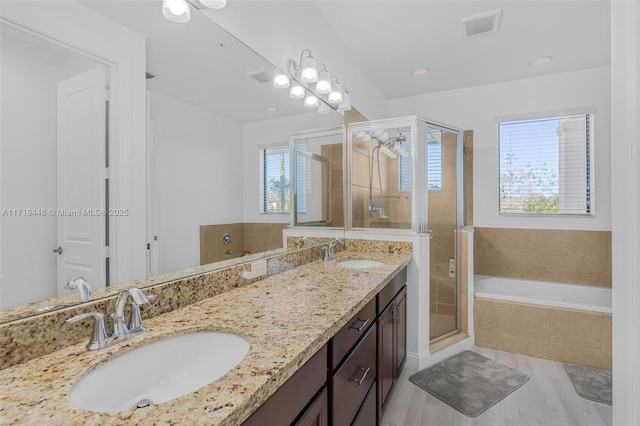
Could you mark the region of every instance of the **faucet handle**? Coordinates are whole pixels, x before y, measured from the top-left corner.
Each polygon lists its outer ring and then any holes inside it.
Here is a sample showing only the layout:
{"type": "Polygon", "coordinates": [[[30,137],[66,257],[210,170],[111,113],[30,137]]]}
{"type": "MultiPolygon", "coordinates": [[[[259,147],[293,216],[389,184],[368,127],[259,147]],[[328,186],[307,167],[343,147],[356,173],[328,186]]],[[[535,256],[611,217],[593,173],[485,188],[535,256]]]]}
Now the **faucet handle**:
{"type": "Polygon", "coordinates": [[[146,300],[139,303],[134,299],[132,297],[131,308],[131,317],[129,327],[129,335],[132,335],[144,332],[146,329],[142,321],[140,307],[141,304],[147,303],[157,297],[155,294],[147,295],[140,291],[144,296],[146,300]]]}
{"type": "Polygon", "coordinates": [[[73,323],[81,321],[87,318],[94,318],[94,325],[91,337],[87,347],[88,350],[94,350],[102,348],[108,345],[109,339],[106,332],[104,321],[104,314],[96,311],[80,314],[66,320],[67,323],[73,323]]]}

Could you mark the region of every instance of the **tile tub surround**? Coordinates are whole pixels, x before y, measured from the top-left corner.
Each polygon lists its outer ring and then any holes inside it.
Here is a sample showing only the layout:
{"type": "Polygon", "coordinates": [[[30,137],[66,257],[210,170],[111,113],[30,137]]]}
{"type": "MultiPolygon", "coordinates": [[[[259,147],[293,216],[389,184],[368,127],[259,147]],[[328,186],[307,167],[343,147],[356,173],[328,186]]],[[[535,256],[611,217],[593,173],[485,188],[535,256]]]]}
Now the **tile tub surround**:
{"type": "Polygon", "coordinates": [[[474,298],[474,309],[475,344],[479,346],[532,356],[540,358],[611,370],[612,366],[612,323],[610,314],[504,301],[499,301],[482,298],[474,298]]]}
{"type": "MultiPolygon", "coordinates": [[[[69,325],[65,321],[75,315],[96,310],[103,312],[114,306],[116,296],[112,296],[75,306],[0,324],[0,369],[36,358],[88,339],[93,326],[89,320],[69,325]]],[[[230,260],[227,267],[225,263],[198,267],[162,276],[168,282],[152,285],[159,280],[156,278],[126,283],[100,290],[97,294],[111,292],[133,285],[144,288],[147,294],[153,294],[158,297],[140,308],[144,320],[188,305],[226,291],[252,283],[259,279],[243,279],[242,274],[248,264],[235,264],[236,260],[230,260]],[[178,275],[186,278],[175,279],[178,275]],[[208,270],[216,266],[220,269],[208,270]]],[[[267,257],[268,263],[268,275],[274,275],[283,271],[323,258],[323,246],[312,247],[285,252],[280,251],[267,257]]],[[[260,260],[263,255],[256,255],[260,260]]]]}
{"type": "Polygon", "coordinates": [[[484,228],[475,227],[474,232],[474,270],[476,274],[494,276],[564,283],[611,287],[611,231],[587,231],[531,229],[484,228]]]}
{"type": "MultiPolygon", "coordinates": [[[[83,342],[13,367],[0,371],[2,386],[0,414],[3,424],[101,424],[183,424],[238,425],[243,421],[358,312],[409,262],[411,254],[367,253],[370,258],[385,263],[382,267],[366,271],[335,267],[335,262],[315,261],[288,271],[218,295],[189,306],[146,320],[148,331],[142,335],[100,351],[87,352],[83,342]],[[70,406],[67,395],[77,380],[90,369],[136,346],[166,337],[197,330],[219,330],[239,334],[250,342],[251,347],[245,359],[226,375],[201,389],[178,399],[136,411],[110,415],[78,410],[70,406]]],[[[337,254],[338,259],[360,258],[360,253],[342,252],[337,254]]]]}

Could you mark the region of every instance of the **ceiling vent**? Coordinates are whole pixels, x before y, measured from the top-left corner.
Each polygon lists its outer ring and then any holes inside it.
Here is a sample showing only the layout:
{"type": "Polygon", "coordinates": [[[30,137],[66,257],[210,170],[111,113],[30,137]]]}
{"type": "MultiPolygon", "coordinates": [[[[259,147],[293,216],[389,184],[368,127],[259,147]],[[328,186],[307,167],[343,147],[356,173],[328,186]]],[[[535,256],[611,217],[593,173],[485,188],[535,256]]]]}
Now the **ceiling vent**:
{"type": "Polygon", "coordinates": [[[492,33],[498,31],[500,27],[502,19],[502,9],[498,9],[490,12],[487,12],[461,19],[463,26],[463,34],[464,38],[469,38],[492,33]]]}
{"type": "Polygon", "coordinates": [[[273,80],[273,75],[272,75],[265,70],[263,69],[259,69],[261,70],[252,71],[245,74],[249,77],[252,78],[260,83],[272,82],[273,80]]]}
{"type": "Polygon", "coordinates": [[[145,75],[147,80],[152,79],[158,76],[149,72],[145,72],[145,75]]]}

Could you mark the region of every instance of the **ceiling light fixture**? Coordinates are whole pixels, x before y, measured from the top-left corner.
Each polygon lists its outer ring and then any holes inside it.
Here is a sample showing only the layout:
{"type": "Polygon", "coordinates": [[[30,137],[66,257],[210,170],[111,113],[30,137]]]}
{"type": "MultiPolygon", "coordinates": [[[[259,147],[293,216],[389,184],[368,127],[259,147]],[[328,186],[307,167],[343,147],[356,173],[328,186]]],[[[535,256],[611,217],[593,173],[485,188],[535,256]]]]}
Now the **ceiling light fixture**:
{"type": "Polygon", "coordinates": [[[529,61],[527,65],[535,67],[538,66],[542,66],[548,64],[554,59],[550,56],[543,56],[541,57],[535,58],[529,61]]]}
{"type": "Polygon", "coordinates": [[[345,86],[340,83],[337,77],[331,75],[324,64],[318,65],[310,50],[305,48],[301,53],[299,63],[292,59],[288,60],[288,76],[276,69],[273,85],[277,88],[289,88],[289,97],[296,99],[304,98],[304,105],[309,108],[316,107],[319,114],[326,114],[332,109],[342,113],[351,110],[352,106],[350,94],[345,86]]]}
{"type": "Polygon", "coordinates": [[[417,68],[410,71],[410,75],[416,77],[424,76],[430,73],[430,69],[425,67],[419,67],[421,68],[417,68]]]}
{"type": "Polygon", "coordinates": [[[169,20],[176,23],[185,23],[189,21],[191,17],[191,11],[190,6],[197,10],[204,10],[209,8],[214,9],[223,9],[226,5],[226,0],[163,0],[162,12],[165,17],[169,20]]]}
{"type": "Polygon", "coordinates": [[[267,106],[266,108],[265,106],[265,111],[270,112],[274,112],[278,110],[278,108],[274,106],[267,106]]]}

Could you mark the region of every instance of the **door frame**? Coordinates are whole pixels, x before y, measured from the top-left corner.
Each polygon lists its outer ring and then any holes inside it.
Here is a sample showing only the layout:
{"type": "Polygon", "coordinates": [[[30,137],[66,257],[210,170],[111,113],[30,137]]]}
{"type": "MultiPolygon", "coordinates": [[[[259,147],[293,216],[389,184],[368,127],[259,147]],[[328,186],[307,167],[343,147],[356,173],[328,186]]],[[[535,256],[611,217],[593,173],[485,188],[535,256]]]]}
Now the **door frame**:
{"type": "Polygon", "coordinates": [[[0,11],[0,23],[14,27],[68,48],[94,59],[109,68],[110,82],[109,122],[108,129],[110,147],[109,152],[110,175],[109,202],[111,209],[128,209],[128,216],[109,217],[110,241],[110,272],[111,282],[118,283],[146,277],[146,203],[144,195],[146,186],[145,169],[145,97],[146,83],[144,77],[146,54],[145,40],[143,36],[125,29],[77,2],[11,2],[3,5],[0,11]]]}

